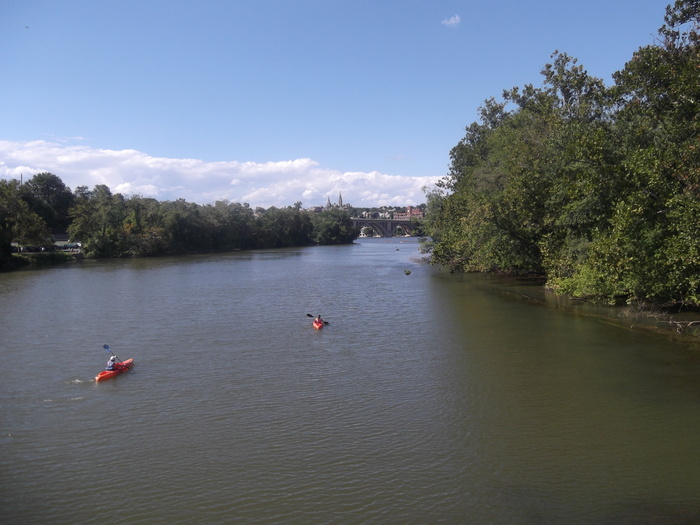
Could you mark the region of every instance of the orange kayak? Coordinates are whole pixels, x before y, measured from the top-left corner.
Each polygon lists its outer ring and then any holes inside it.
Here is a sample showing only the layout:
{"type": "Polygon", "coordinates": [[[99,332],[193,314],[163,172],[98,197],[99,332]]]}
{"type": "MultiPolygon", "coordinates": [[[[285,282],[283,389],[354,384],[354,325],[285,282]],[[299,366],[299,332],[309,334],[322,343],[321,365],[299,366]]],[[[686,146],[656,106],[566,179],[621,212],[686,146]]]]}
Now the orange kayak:
{"type": "Polygon", "coordinates": [[[95,381],[97,382],[111,378],[116,376],[132,368],[134,359],[130,358],[122,362],[114,363],[114,370],[103,370],[95,377],[95,381]]]}
{"type": "Polygon", "coordinates": [[[314,318],[312,325],[313,323],[313,327],[318,330],[323,328],[324,324],[322,321],[318,321],[315,319],[314,318]]]}

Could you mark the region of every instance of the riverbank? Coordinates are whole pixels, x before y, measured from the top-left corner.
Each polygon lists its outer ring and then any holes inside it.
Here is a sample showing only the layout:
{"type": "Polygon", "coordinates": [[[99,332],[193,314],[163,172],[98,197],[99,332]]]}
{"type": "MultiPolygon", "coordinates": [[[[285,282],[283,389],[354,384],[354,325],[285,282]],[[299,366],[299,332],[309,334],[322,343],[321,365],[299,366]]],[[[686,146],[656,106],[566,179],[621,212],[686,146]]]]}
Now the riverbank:
{"type": "Polygon", "coordinates": [[[619,305],[613,306],[597,304],[568,296],[558,295],[546,289],[540,280],[488,275],[484,275],[483,284],[498,293],[535,306],[555,308],[565,311],[571,315],[595,318],[605,323],[614,325],[627,330],[634,330],[664,335],[675,342],[679,342],[690,345],[700,350],[700,311],[678,311],[642,304],[619,305]]]}
{"type": "Polygon", "coordinates": [[[9,258],[0,261],[0,272],[8,272],[30,267],[43,267],[63,264],[74,261],[83,257],[80,253],[70,253],[58,251],[51,251],[49,252],[42,252],[14,254],[9,258]]]}

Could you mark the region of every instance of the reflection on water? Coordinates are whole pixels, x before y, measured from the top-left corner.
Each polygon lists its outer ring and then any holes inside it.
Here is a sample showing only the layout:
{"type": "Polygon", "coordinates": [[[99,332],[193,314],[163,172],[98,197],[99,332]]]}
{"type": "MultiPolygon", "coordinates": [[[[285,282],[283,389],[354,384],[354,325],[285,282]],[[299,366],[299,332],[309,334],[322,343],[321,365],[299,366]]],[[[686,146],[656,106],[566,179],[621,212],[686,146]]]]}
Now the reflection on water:
{"type": "Polygon", "coordinates": [[[367,239],[355,245],[127,261],[107,261],[0,276],[0,325],[3,368],[0,372],[0,468],[3,472],[0,511],[4,523],[88,523],[102,521],[133,523],[347,522],[361,523],[694,523],[700,516],[700,453],[694,443],[700,430],[699,355],[668,340],[535,304],[497,290],[480,276],[448,275],[421,263],[414,240],[367,239]],[[99,385],[91,380],[107,360],[104,342],[121,357],[136,357],[135,371],[99,385]],[[306,313],[321,314],[331,323],[321,331],[312,330],[306,313]],[[129,499],[128,512],[114,514],[112,502],[129,499]]]}

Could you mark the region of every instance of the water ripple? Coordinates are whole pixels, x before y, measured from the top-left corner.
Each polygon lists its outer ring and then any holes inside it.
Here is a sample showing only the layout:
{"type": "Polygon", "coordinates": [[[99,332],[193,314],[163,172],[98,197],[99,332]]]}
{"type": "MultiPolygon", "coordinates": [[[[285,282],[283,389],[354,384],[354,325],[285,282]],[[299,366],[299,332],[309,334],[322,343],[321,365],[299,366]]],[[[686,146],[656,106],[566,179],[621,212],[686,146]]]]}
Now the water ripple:
{"type": "Polygon", "coordinates": [[[628,523],[643,522],[644,513],[692,523],[700,503],[695,438],[700,428],[698,398],[687,394],[700,378],[691,358],[663,361],[664,374],[658,374],[658,343],[634,339],[588,321],[553,315],[487,293],[464,278],[429,273],[407,249],[382,240],[348,247],[297,249],[172,259],[98,262],[57,272],[23,273],[21,286],[2,285],[9,277],[0,273],[0,330],[3,334],[0,377],[0,514],[3,524],[102,523],[196,523],[628,523]],[[122,357],[136,356],[138,370],[97,385],[92,378],[105,364],[105,341],[122,357]],[[321,331],[312,330],[306,312],[321,313],[332,323],[321,331]],[[45,298],[59,295],[70,288],[70,308],[57,308],[45,298]],[[57,338],[70,326],[86,327],[79,340],[57,338]],[[45,367],[47,345],[64,358],[57,366],[45,367]],[[114,503],[127,500],[128,510],[114,513],[114,503]]]}

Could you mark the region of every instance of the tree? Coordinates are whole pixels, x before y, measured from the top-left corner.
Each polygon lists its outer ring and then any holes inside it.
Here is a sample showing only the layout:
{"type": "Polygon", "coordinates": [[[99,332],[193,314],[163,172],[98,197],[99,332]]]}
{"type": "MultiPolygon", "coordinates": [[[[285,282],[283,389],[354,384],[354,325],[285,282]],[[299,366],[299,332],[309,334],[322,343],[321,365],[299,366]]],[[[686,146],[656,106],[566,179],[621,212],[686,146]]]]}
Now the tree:
{"type": "Polygon", "coordinates": [[[616,296],[666,303],[672,302],[700,304],[700,149],[700,81],[700,52],[698,35],[700,4],[699,0],[680,0],[667,8],[664,25],[660,28],[661,44],[640,48],[623,69],[614,75],[616,84],[612,90],[616,103],[615,128],[619,140],[621,175],[608,228],[600,231],[595,238],[588,258],[564,289],[574,293],[606,296],[611,300],[616,296]]]}
{"type": "Polygon", "coordinates": [[[258,247],[303,246],[312,244],[312,236],[313,226],[308,213],[302,211],[300,206],[281,208],[272,207],[257,215],[257,229],[258,247]]]}
{"type": "Polygon", "coordinates": [[[352,226],[352,221],[349,213],[342,210],[332,209],[313,215],[313,241],[318,244],[324,245],[352,243],[359,235],[359,229],[352,226]]]}
{"type": "Polygon", "coordinates": [[[581,197],[590,198],[590,192],[578,192],[577,186],[586,187],[596,169],[590,168],[595,164],[580,145],[584,142],[593,143],[601,132],[601,121],[606,112],[605,88],[600,80],[590,76],[567,55],[555,53],[552,64],[547,64],[542,71],[545,80],[542,89],[530,85],[505,91],[502,103],[489,98],[480,110],[481,122],[470,125],[464,138],[452,151],[450,173],[438,187],[446,193],[433,200],[440,203],[440,208],[429,211],[428,230],[433,239],[436,259],[457,269],[519,273],[544,273],[554,251],[558,251],[575,229],[572,225],[591,220],[580,213],[584,206],[573,206],[569,222],[557,222],[563,206],[571,205],[581,197]]]}
{"type": "Polygon", "coordinates": [[[146,198],[136,195],[124,201],[125,213],[119,236],[118,252],[120,256],[144,256],[161,255],[168,252],[170,238],[164,226],[162,208],[161,204],[154,198],[146,198]]]}
{"type": "Polygon", "coordinates": [[[212,205],[204,206],[202,212],[205,223],[211,232],[212,248],[218,251],[248,249],[254,245],[254,222],[253,211],[247,204],[231,203],[225,200],[216,202],[212,205]]]}
{"type": "Polygon", "coordinates": [[[195,203],[190,203],[182,199],[163,203],[163,223],[170,240],[169,250],[173,253],[202,252],[213,249],[212,230],[208,227],[206,219],[201,206],[195,203]]]}
{"type": "Polygon", "coordinates": [[[103,257],[111,257],[119,254],[119,241],[125,215],[124,197],[120,194],[112,195],[111,190],[105,185],[96,185],[93,190],[77,200],[69,214],[72,219],[68,232],[72,240],[83,243],[82,251],[86,256],[103,257]]]}
{"type": "Polygon", "coordinates": [[[73,203],[74,197],[70,190],[59,177],[47,172],[35,175],[21,186],[21,195],[31,209],[43,219],[53,233],[65,233],[70,222],[69,210],[73,203]]]}
{"type": "Polygon", "coordinates": [[[563,293],[613,300],[618,296],[639,300],[700,305],[700,99],[698,30],[700,21],[700,0],[679,0],[667,9],[660,44],[639,49],[624,69],[615,75],[615,86],[607,89],[600,80],[589,76],[576,60],[557,52],[543,70],[543,87],[514,88],[503,93],[503,103],[489,98],[480,110],[481,122],[467,126],[465,138],[451,151],[451,170],[429,199],[426,226],[433,240],[433,259],[456,269],[518,273],[533,272],[544,274],[550,287],[563,293]]]}
{"type": "Polygon", "coordinates": [[[45,222],[35,213],[21,197],[20,184],[14,180],[0,180],[0,268],[6,268],[12,256],[12,243],[16,242],[21,245],[34,245],[43,246],[51,244],[49,232],[45,222]]]}

